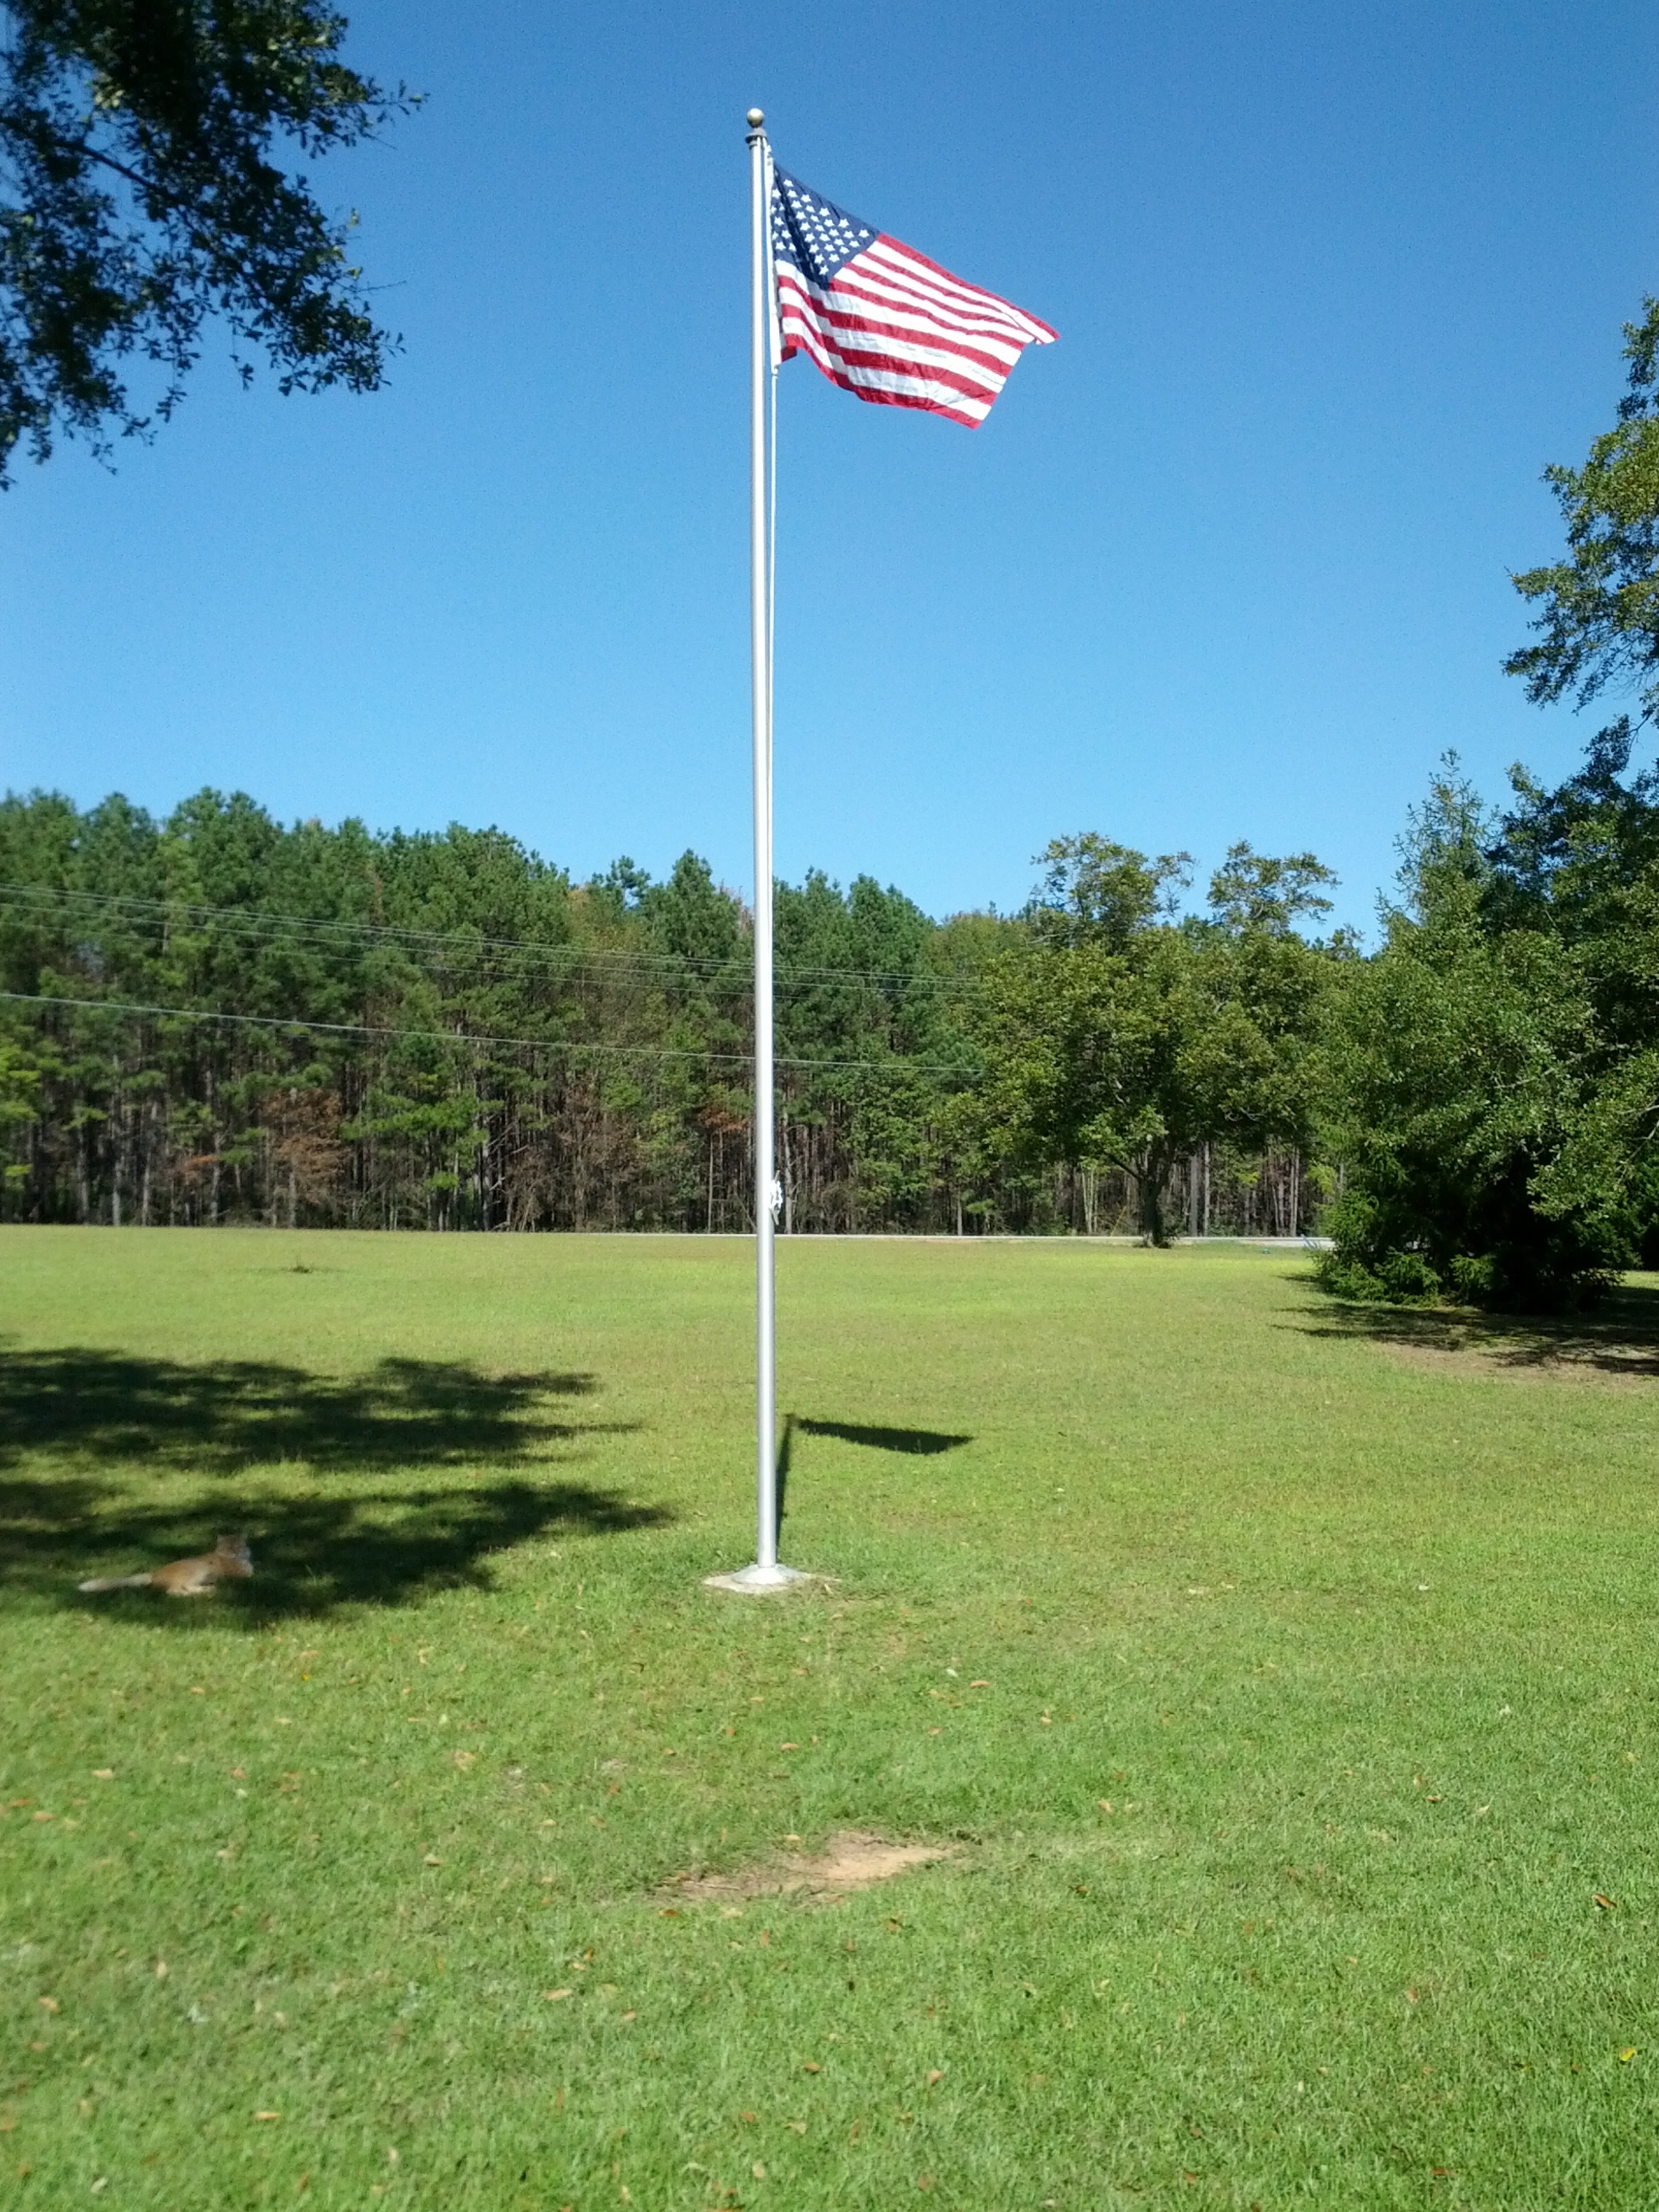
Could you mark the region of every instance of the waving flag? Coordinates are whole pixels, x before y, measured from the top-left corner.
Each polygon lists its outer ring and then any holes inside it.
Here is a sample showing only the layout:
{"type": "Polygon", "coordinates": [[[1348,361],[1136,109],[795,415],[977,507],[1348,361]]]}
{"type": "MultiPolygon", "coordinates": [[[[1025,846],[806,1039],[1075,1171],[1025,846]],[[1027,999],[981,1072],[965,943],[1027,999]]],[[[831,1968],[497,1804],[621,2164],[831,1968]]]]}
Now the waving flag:
{"type": "Polygon", "coordinates": [[[830,379],[866,401],[932,410],[973,428],[983,421],[1024,346],[1051,343],[1058,334],[1043,322],[997,296],[955,276],[916,251],[855,218],[774,166],[770,201],[770,244],[775,284],[775,360],[804,350],[830,379]]]}

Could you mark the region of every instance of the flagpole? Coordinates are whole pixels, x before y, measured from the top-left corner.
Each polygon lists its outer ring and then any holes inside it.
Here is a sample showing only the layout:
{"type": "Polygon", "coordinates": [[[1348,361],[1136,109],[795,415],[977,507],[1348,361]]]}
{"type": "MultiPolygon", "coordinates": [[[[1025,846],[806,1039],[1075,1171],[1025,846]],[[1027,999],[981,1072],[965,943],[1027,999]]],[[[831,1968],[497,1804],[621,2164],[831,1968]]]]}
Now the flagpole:
{"type": "Polygon", "coordinates": [[[757,1307],[757,1552],[754,1564],[735,1573],[707,1577],[711,1586],[737,1591],[775,1590],[801,1577],[779,1561],[775,1299],[775,1117],[771,725],[771,602],[768,520],[767,391],[771,363],[771,305],[769,295],[769,154],[761,109],[750,109],[747,117],[750,161],[751,330],[750,363],[750,520],[751,723],[754,831],[754,1069],[753,1147],[757,1307]]]}

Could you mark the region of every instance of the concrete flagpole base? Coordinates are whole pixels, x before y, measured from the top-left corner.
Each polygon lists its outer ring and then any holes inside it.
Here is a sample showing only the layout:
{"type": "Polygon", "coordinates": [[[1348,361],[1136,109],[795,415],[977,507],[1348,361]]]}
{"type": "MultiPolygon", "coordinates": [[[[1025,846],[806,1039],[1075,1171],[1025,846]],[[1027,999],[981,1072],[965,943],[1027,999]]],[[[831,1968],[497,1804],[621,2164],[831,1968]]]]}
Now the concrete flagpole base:
{"type": "Polygon", "coordinates": [[[814,1579],[810,1574],[778,1563],[764,1565],[756,1563],[737,1571],[713,1574],[703,1578],[703,1587],[732,1594],[765,1594],[781,1590],[800,1582],[814,1579]]]}

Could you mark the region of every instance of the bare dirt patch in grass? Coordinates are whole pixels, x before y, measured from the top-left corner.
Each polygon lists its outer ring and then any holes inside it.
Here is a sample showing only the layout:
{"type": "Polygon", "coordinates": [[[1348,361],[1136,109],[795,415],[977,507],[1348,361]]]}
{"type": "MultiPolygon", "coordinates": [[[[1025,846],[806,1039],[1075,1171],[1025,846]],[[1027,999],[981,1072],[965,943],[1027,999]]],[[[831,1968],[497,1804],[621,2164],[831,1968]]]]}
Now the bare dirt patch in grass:
{"type": "Polygon", "coordinates": [[[674,1878],[658,1893],[663,1898],[687,1903],[738,1903],[764,1896],[800,1894],[819,1902],[834,1902],[852,1892],[890,1881],[910,1869],[956,1855],[952,1846],[896,1843],[872,1832],[848,1829],[831,1834],[820,1855],[787,1854],[726,1874],[687,1872],[674,1878]]]}

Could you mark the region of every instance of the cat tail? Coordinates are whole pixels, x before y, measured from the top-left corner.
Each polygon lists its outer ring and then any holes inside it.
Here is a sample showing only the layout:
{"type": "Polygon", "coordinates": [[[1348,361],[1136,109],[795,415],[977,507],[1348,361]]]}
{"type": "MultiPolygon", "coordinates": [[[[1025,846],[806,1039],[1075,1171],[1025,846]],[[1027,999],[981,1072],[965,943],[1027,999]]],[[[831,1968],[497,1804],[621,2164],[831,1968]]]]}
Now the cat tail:
{"type": "Polygon", "coordinates": [[[152,1582],[152,1575],[146,1571],[123,1577],[94,1578],[81,1582],[76,1587],[82,1593],[99,1593],[124,1589],[148,1587],[152,1582]]]}

